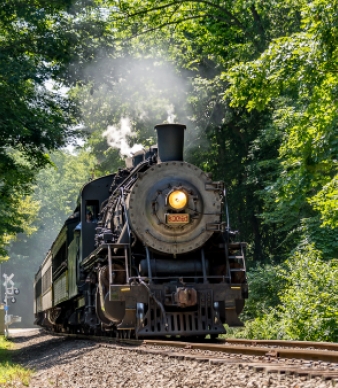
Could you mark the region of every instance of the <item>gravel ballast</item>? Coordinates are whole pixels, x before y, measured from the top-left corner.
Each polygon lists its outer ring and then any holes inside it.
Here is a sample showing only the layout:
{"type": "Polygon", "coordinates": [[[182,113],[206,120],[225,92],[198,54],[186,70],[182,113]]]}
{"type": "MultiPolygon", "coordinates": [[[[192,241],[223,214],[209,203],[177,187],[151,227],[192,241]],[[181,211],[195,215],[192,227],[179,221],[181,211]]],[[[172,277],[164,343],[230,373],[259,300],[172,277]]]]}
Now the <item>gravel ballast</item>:
{"type": "MultiPolygon", "coordinates": [[[[163,387],[188,388],[199,387],[214,388],[218,387],[231,388],[325,388],[332,387],[334,382],[324,381],[320,378],[309,378],[285,374],[257,372],[237,363],[211,363],[205,358],[198,361],[181,357],[171,357],[167,354],[147,354],[144,348],[138,350],[136,347],[132,349],[119,346],[99,344],[89,340],[74,340],[45,334],[37,330],[24,333],[19,332],[11,335],[18,351],[14,361],[34,370],[29,387],[34,388],[62,387],[73,388],[97,388],[106,387],[113,388],[122,387],[159,388],[163,387]]],[[[13,387],[22,387],[21,383],[14,383],[13,387]]]]}

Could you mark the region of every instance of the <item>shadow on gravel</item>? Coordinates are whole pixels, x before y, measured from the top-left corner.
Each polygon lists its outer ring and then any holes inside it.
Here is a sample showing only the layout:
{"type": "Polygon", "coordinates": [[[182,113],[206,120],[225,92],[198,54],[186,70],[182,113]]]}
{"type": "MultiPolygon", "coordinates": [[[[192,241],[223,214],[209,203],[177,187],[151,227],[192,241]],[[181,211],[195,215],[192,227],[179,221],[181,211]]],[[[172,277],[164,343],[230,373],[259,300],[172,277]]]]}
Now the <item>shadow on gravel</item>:
{"type": "Polygon", "coordinates": [[[27,334],[25,335],[18,335],[20,334],[11,335],[11,332],[8,339],[12,341],[15,343],[23,343],[29,341],[30,341],[36,338],[41,337],[41,333],[38,333],[37,331],[37,333],[27,336],[27,334]]]}
{"type": "MultiPolygon", "coordinates": [[[[98,345],[88,340],[81,341],[57,337],[59,338],[49,338],[38,343],[28,345],[16,350],[9,350],[13,361],[36,371],[43,370],[53,366],[66,364],[74,361],[75,358],[84,356],[89,353],[94,349],[98,347],[98,345]]],[[[36,335],[26,337],[24,343],[35,338],[33,337],[41,337],[36,335]]],[[[14,343],[20,342],[20,337],[14,338],[14,343]]]]}

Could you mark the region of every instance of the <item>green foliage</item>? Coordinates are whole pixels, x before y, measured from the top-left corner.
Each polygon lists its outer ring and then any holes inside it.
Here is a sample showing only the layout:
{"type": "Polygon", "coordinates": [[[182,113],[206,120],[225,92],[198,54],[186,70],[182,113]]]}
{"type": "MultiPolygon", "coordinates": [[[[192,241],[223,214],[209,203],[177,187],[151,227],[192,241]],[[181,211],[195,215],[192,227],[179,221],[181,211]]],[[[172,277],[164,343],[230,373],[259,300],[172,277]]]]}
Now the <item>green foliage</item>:
{"type": "Polygon", "coordinates": [[[3,6],[0,15],[0,33],[2,38],[0,42],[1,51],[0,60],[0,93],[1,97],[0,112],[0,117],[2,129],[0,136],[0,142],[2,146],[1,153],[8,154],[6,146],[20,151],[26,156],[32,166],[39,167],[46,165],[49,161],[46,150],[50,150],[64,144],[65,137],[72,132],[68,125],[72,123],[70,114],[72,110],[65,96],[52,90],[46,83],[52,79],[57,67],[61,62],[56,59],[54,50],[57,50],[58,40],[54,39],[51,45],[45,41],[46,37],[54,32],[52,12],[59,13],[64,5],[63,1],[55,2],[53,7],[45,7],[45,1],[25,2],[18,0],[9,2],[3,6]]]}
{"type": "Polygon", "coordinates": [[[8,259],[5,247],[11,240],[15,238],[16,233],[25,231],[27,233],[33,232],[30,225],[34,220],[35,215],[37,211],[37,205],[28,195],[31,191],[31,186],[33,179],[34,173],[30,167],[28,162],[17,152],[7,150],[9,155],[0,155],[0,229],[0,251],[1,261],[8,259]]]}
{"type": "Polygon", "coordinates": [[[246,302],[244,311],[241,315],[241,319],[245,321],[262,318],[273,309],[279,305],[280,301],[280,296],[285,285],[285,279],[282,274],[286,271],[282,265],[273,265],[269,264],[263,265],[258,264],[256,267],[251,269],[248,274],[249,294],[249,298],[246,302]]]}
{"type": "Polygon", "coordinates": [[[338,179],[336,175],[330,182],[324,185],[320,191],[313,197],[309,201],[309,203],[314,206],[312,207],[316,210],[321,213],[321,219],[323,226],[328,227],[334,230],[338,228],[338,213],[337,209],[338,199],[338,179]]]}
{"type": "Polygon", "coordinates": [[[231,85],[225,94],[230,98],[233,106],[246,106],[247,110],[258,109],[266,109],[267,106],[275,108],[275,116],[280,122],[284,122],[285,134],[279,150],[280,174],[276,181],[266,189],[270,204],[264,214],[265,222],[279,223],[283,220],[288,229],[294,231],[306,219],[314,217],[320,212],[323,226],[336,227],[337,209],[336,183],[338,142],[337,141],[337,107],[336,91],[338,84],[338,78],[333,64],[336,52],[333,46],[337,38],[335,25],[332,21],[335,17],[336,7],[326,1],[316,1],[309,3],[305,2],[301,3],[302,19],[301,25],[302,31],[285,37],[273,40],[268,49],[255,61],[238,65],[225,75],[231,85]]]}
{"type": "Polygon", "coordinates": [[[330,261],[321,259],[321,252],[308,245],[302,250],[297,250],[286,263],[286,268],[279,273],[286,285],[278,294],[281,304],[255,319],[247,322],[245,330],[235,334],[239,337],[273,339],[282,339],[316,341],[329,341],[338,342],[338,317],[336,309],[338,299],[338,262],[335,258],[330,261]]]}
{"type": "MultiPolygon", "coordinates": [[[[111,42],[108,36],[109,26],[107,18],[102,14],[100,2],[88,0],[84,1],[58,0],[47,2],[43,0],[11,0],[1,2],[0,21],[0,121],[1,125],[0,140],[0,195],[1,199],[0,210],[1,219],[0,228],[0,254],[5,256],[5,246],[10,237],[23,230],[27,220],[27,215],[21,213],[20,202],[24,196],[30,194],[35,175],[42,168],[51,163],[47,152],[61,147],[78,132],[76,125],[76,107],[68,97],[66,88],[79,81],[84,82],[91,78],[86,74],[84,69],[93,59],[93,54],[100,51],[103,40],[106,49],[111,42]]],[[[107,48],[105,56],[110,52],[107,48]]]]}
{"type": "Polygon", "coordinates": [[[175,57],[179,64],[195,68],[209,64],[212,68],[212,62],[223,63],[226,67],[240,60],[247,60],[256,55],[257,51],[261,51],[269,40],[287,31],[297,29],[299,23],[296,15],[299,11],[297,4],[281,4],[275,1],[255,2],[249,2],[241,0],[221,3],[212,1],[196,0],[192,1],[182,0],[173,2],[167,1],[160,4],[153,0],[142,1],[136,0],[125,0],[120,2],[115,18],[115,25],[122,37],[127,37],[137,43],[146,41],[147,48],[163,44],[163,39],[170,37],[167,44],[169,53],[175,57]]]}
{"type": "Polygon", "coordinates": [[[296,252],[292,259],[288,261],[289,278],[287,290],[281,298],[282,302],[281,311],[283,319],[282,324],[284,328],[285,336],[294,339],[320,341],[332,341],[336,342],[338,338],[338,316],[336,310],[337,302],[338,280],[338,264],[337,260],[326,261],[322,260],[320,252],[309,248],[303,252],[296,252]]]}

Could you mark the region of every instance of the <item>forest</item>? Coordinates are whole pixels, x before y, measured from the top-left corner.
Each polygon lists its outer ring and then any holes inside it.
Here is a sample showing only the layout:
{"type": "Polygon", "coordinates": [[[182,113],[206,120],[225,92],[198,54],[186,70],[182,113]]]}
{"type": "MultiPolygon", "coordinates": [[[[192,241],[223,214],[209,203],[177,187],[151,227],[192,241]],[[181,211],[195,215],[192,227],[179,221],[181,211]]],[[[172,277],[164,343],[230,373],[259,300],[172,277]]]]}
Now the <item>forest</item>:
{"type": "Polygon", "coordinates": [[[224,180],[227,188],[231,228],[240,231],[240,240],[249,243],[246,251],[250,296],[243,314],[244,330],[230,330],[230,335],[246,338],[285,339],[321,341],[338,341],[338,40],[338,0],[265,0],[53,0],[1,0],[0,15],[0,218],[0,258],[2,272],[15,273],[16,285],[22,290],[16,305],[10,305],[10,312],[21,315],[26,326],[33,323],[33,278],[38,268],[64,221],[74,209],[79,190],[89,180],[115,171],[124,164],[125,157],[135,145],[147,146],[156,142],[154,125],[168,121],[186,124],[185,160],[211,173],[214,180],[224,180]]]}

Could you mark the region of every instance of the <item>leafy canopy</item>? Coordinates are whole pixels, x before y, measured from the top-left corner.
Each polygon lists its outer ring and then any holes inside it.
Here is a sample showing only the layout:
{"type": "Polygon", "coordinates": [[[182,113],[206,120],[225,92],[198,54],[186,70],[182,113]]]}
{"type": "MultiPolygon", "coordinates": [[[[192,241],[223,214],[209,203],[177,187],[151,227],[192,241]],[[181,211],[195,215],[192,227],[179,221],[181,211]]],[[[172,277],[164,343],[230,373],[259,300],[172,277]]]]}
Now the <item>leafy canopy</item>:
{"type": "Polygon", "coordinates": [[[335,22],[337,15],[337,3],[324,0],[309,2],[301,2],[301,13],[302,17],[301,32],[273,40],[266,51],[256,60],[233,67],[229,73],[224,73],[224,79],[229,80],[230,86],[225,95],[231,99],[231,106],[245,106],[249,110],[256,109],[260,110],[276,105],[277,101],[284,97],[284,105],[277,108],[275,114],[277,119],[284,122],[285,135],[279,151],[279,156],[282,168],[280,178],[269,189],[276,202],[279,217],[284,217],[291,208],[304,210],[308,216],[311,208],[321,213],[322,223],[333,228],[338,226],[337,203],[337,163],[338,143],[337,130],[338,116],[337,93],[338,89],[337,62],[337,27],[335,22]]]}
{"type": "Polygon", "coordinates": [[[0,232],[0,253],[4,255],[4,245],[10,235],[23,230],[25,222],[30,215],[20,207],[21,199],[32,191],[32,183],[37,172],[50,163],[48,152],[61,147],[76,134],[76,108],[67,95],[67,88],[80,80],[84,80],[84,66],[93,59],[93,55],[101,46],[100,39],[108,43],[106,18],[100,14],[99,2],[93,1],[56,0],[51,2],[43,0],[9,0],[0,2],[0,181],[1,211],[0,232]]]}

